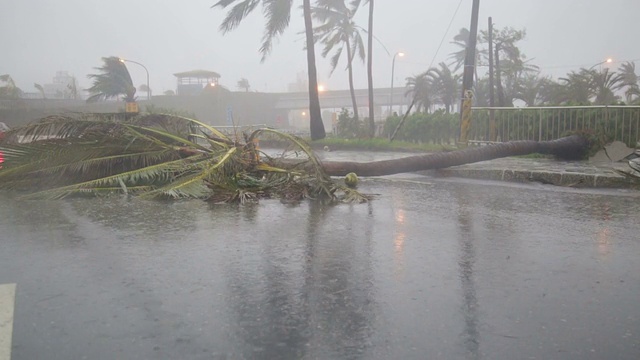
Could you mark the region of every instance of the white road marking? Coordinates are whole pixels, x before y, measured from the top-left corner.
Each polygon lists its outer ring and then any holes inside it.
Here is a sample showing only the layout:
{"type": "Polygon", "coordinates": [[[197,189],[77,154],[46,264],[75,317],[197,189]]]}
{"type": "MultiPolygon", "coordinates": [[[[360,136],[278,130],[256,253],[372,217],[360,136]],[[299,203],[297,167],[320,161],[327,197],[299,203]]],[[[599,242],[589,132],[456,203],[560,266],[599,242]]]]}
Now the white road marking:
{"type": "Polygon", "coordinates": [[[10,360],[11,356],[13,323],[15,302],[15,296],[16,284],[0,284],[0,360],[10,360]]]}

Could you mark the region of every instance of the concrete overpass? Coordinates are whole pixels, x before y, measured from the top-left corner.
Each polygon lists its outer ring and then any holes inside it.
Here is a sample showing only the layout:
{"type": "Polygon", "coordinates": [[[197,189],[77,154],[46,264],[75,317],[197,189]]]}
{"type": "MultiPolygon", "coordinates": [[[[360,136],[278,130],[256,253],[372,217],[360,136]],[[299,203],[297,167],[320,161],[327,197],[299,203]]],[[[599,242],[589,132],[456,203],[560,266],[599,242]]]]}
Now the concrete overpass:
{"type": "MultiPolygon", "coordinates": [[[[350,91],[346,90],[322,91],[319,95],[320,105],[322,109],[334,109],[338,112],[342,107],[351,109],[352,105],[350,91]]],[[[303,110],[308,109],[309,103],[309,99],[308,92],[291,92],[289,93],[277,93],[278,99],[275,105],[276,109],[287,110],[303,110]]],[[[390,105],[391,97],[391,88],[376,88],[374,91],[374,105],[382,108],[382,113],[386,113],[390,105]]],[[[393,105],[395,110],[400,106],[405,107],[409,105],[412,99],[405,96],[406,91],[406,87],[394,87],[393,92],[393,105]]],[[[355,92],[357,105],[359,109],[368,107],[368,89],[356,89],[355,92]]]]}

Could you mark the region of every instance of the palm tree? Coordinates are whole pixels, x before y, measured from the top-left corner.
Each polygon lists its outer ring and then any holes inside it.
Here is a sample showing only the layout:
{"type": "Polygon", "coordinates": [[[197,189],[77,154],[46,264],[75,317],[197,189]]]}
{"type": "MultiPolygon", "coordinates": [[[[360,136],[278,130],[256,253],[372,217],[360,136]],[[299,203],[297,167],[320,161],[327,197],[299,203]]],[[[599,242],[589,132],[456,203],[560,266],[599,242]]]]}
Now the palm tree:
{"type": "MultiPolygon", "coordinates": [[[[494,28],[493,40],[494,48],[495,82],[497,98],[499,106],[513,106],[513,102],[516,86],[519,80],[523,75],[538,71],[537,67],[528,63],[525,55],[521,52],[516,43],[526,37],[526,30],[516,30],[510,27],[499,30],[494,28]]],[[[483,42],[488,42],[488,31],[481,31],[481,38],[483,42]]]]}
{"type": "Polygon", "coordinates": [[[149,94],[149,99],[151,96],[151,88],[146,85],[148,84],[141,84],[138,86],[138,90],[141,91],[145,92],[149,94]]]}
{"type": "Polygon", "coordinates": [[[479,147],[471,147],[461,150],[418,155],[397,159],[377,161],[365,163],[353,162],[339,162],[323,161],[323,167],[327,174],[333,176],[343,176],[351,172],[356,173],[360,176],[379,176],[433,169],[438,169],[511,156],[525,155],[535,153],[548,154],[569,160],[582,159],[588,151],[589,141],[581,136],[573,135],[556,140],[539,142],[527,140],[491,144],[479,147]]]}
{"type": "Polygon", "coordinates": [[[106,100],[112,98],[116,98],[124,94],[123,100],[127,102],[135,102],[135,97],[136,89],[126,66],[118,57],[113,56],[102,58],[104,65],[95,69],[101,72],[98,74],[89,74],[88,78],[93,79],[93,84],[88,90],[91,95],[86,102],[95,102],[101,100],[106,100]]]}
{"type": "Polygon", "coordinates": [[[405,94],[414,100],[415,107],[417,112],[424,112],[428,113],[434,102],[430,79],[425,72],[412,77],[406,78],[406,84],[407,90],[405,94]]]}
{"type": "Polygon", "coordinates": [[[77,87],[77,81],[75,77],[76,76],[72,76],[70,81],[67,85],[67,93],[69,94],[69,98],[76,100],[79,98],[79,95],[77,87]]]}
{"type": "Polygon", "coordinates": [[[374,105],[373,86],[373,24],[374,4],[374,0],[367,0],[369,7],[368,30],[368,44],[367,63],[368,85],[369,111],[369,136],[372,137],[375,135],[374,105]]]}
{"type": "Polygon", "coordinates": [[[343,50],[346,51],[348,76],[353,109],[354,118],[357,122],[359,116],[355,93],[353,78],[353,62],[355,55],[364,61],[365,55],[363,41],[358,27],[353,20],[357,8],[350,8],[346,6],[344,0],[317,0],[317,7],[312,8],[314,17],[323,24],[313,29],[324,46],[321,56],[325,57],[336,47],[335,51],[331,59],[331,66],[330,75],[334,72],[341,57],[343,50]]]}
{"type": "Polygon", "coordinates": [[[474,82],[473,89],[473,98],[474,106],[479,106],[484,107],[489,106],[489,77],[485,77],[481,78],[474,82]]]}
{"type": "Polygon", "coordinates": [[[46,97],[43,86],[41,84],[35,83],[34,82],[34,86],[40,93],[42,98],[45,99],[46,99],[46,97]]]}
{"type": "Polygon", "coordinates": [[[514,98],[522,101],[528,106],[534,106],[538,104],[541,96],[541,91],[545,82],[545,78],[541,78],[534,74],[527,74],[516,83],[515,88],[514,98]]]}
{"type": "Polygon", "coordinates": [[[233,140],[209,125],[177,115],[151,114],[131,118],[124,122],[98,114],[85,115],[80,114],[69,116],[52,116],[26,126],[9,131],[0,145],[0,149],[7,157],[0,175],[0,189],[11,189],[32,192],[28,197],[55,199],[75,195],[97,195],[115,193],[135,195],[145,198],[198,198],[216,202],[243,202],[265,197],[275,197],[290,200],[300,200],[307,197],[349,201],[362,201],[366,199],[356,191],[334,182],[323,170],[321,163],[307,144],[299,138],[268,129],[260,129],[245,135],[243,143],[237,139],[233,140]],[[254,143],[262,133],[288,142],[295,162],[286,162],[284,154],[278,159],[260,155],[254,143]]]}
{"type": "MultiPolygon", "coordinates": [[[[450,43],[460,48],[460,50],[450,53],[449,57],[452,59],[452,63],[449,65],[454,65],[454,72],[457,72],[464,65],[470,34],[469,30],[466,28],[461,28],[450,43]]],[[[486,50],[482,49],[477,49],[475,53],[476,57],[474,70],[474,74],[477,80],[478,76],[478,72],[477,70],[483,56],[486,56],[486,50]]]]}
{"type": "MultiPolygon", "coordinates": [[[[367,70],[369,114],[369,137],[373,137],[375,134],[375,124],[373,84],[373,28],[374,0],[364,0],[364,4],[368,4],[368,19],[367,42],[367,70]]],[[[351,8],[359,8],[363,0],[351,0],[351,8]]]]}
{"type": "Polygon", "coordinates": [[[562,84],[550,78],[545,77],[541,79],[541,82],[539,90],[539,99],[541,104],[548,105],[560,105],[569,101],[569,97],[567,88],[562,84]]]}
{"type": "Polygon", "coordinates": [[[619,71],[621,79],[621,85],[626,88],[625,93],[626,103],[633,103],[633,97],[640,97],[640,90],[639,81],[640,79],[636,73],[635,68],[635,62],[625,62],[620,66],[619,71]]]}
{"type": "Polygon", "coordinates": [[[245,142],[233,141],[214,128],[198,121],[179,116],[155,114],[135,117],[127,121],[118,121],[93,115],[52,116],[18,129],[10,130],[0,145],[0,149],[5,155],[6,161],[0,175],[0,189],[26,190],[33,193],[28,197],[56,199],[74,195],[97,195],[115,193],[138,195],[144,198],[198,198],[216,202],[225,201],[245,202],[264,197],[274,197],[297,200],[310,197],[346,201],[365,201],[366,197],[347,187],[333,182],[330,176],[343,176],[353,171],[362,176],[376,176],[448,167],[503,157],[536,153],[550,154],[572,158],[582,158],[588,149],[588,139],[576,135],[553,141],[517,141],[470,148],[458,151],[445,152],[367,163],[343,162],[320,162],[308,145],[298,138],[269,129],[260,129],[245,135],[245,142]],[[277,159],[261,155],[253,143],[262,133],[288,141],[295,157],[277,159]],[[192,128],[202,129],[200,133],[192,132],[192,128]]]}
{"type": "MultiPolygon", "coordinates": [[[[228,12],[219,28],[224,34],[234,29],[245,19],[247,15],[253,12],[259,4],[262,4],[263,12],[266,17],[266,23],[260,49],[263,63],[272,49],[273,40],[283,33],[289,25],[293,0],[219,0],[213,7],[226,8],[232,4],[236,3],[228,12]]],[[[326,135],[321,115],[318,89],[317,73],[315,62],[315,53],[310,0],[303,0],[303,14],[305,26],[307,60],[309,81],[309,91],[310,135],[312,140],[323,139],[326,135]]]]}
{"type": "Polygon", "coordinates": [[[605,67],[601,72],[593,71],[592,72],[593,85],[596,96],[594,102],[598,105],[610,105],[614,103],[619,99],[614,93],[625,85],[622,82],[623,78],[619,75],[605,67]]]}
{"type": "Polygon", "coordinates": [[[593,81],[593,73],[586,69],[581,69],[577,72],[572,70],[566,77],[559,78],[566,90],[566,101],[579,104],[590,104],[590,100],[595,94],[592,83],[593,81]]]}
{"type": "Polygon", "coordinates": [[[452,65],[454,65],[454,71],[458,71],[463,65],[465,60],[466,54],[470,33],[467,28],[461,28],[458,33],[454,37],[451,43],[460,48],[460,50],[453,52],[449,56],[453,61],[452,65]]]}
{"type": "Polygon", "coordinates": [[[18,88],[15,84],[14,80],[12,78],[9,74],[0,75],[0,90],[0,99],[19,99],[22,95],[22,90],[18,88]]]}
{"type": "Polygon", "coordinates": [[[249,82],[246,78],[242,78],[237,82],[237,86],[240,90],[241,89],[245,90],[245,92],[249,92],[250,86],[249,82]]]}
{"type": "Polygon", "coordinates": [[[445,112],[449,113],[452,109],[453,104],[457,101],[460,89],[460,80],[461,76],[458,74],[455,76],[445,62],[441,62],[438,68],[432,68],[427,71],[427,75],[431,80],[432,88],[436,98],[445,108],[445,112]]]}

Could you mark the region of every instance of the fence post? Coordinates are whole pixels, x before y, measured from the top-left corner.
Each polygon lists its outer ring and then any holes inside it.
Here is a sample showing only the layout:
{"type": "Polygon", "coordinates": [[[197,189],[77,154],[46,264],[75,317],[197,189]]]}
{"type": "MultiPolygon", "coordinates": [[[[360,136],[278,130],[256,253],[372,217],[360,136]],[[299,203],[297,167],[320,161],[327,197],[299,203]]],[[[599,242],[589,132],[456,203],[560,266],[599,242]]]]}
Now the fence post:
{"type": "Polygon", "coordinates": [[[542,108],[540,108],[539,111],[539,128],[538,141],[542,141],[542,108]]]}

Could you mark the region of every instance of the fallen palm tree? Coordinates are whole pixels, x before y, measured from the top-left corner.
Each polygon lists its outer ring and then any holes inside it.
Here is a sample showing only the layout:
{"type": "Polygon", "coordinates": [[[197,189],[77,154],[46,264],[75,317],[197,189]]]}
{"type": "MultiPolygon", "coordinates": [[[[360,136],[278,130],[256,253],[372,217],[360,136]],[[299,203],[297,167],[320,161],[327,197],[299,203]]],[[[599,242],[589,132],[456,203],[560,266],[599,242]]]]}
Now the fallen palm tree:
{"type": "Polygon", "coordinates": [[[584,137],[579,135],[573,135],[556,140],[548,141],[515,141],[503,143],[495,143],[477,147],[471,147],[461,150],[418,155],[397,159],[363,163],[353,162],[323,162],[323,168],[330,176],[341,176],[351,172],[354,172],[361,176],[379,176],[424,170],[439,169],[505,157],[526,155],[535,153],[551,155],[568,160],[584,159],[590,147],[589,141],[584,137]]]}
{"type": "Polygon", "coordinates": [[[77,114],[72,116],[52,116],[30,125],[8,132],[0,147],[5,156],[4,168],[0,172],[0,188],[28,192],[27,198],[57,199],[75,195],[98,195],[116,193],[135,195],[145,198],[198,198],[218,202],[244,202],[266,197],[279,198],[289,202],[308,198],[327,199],[331,201],[365,201],[368,197],[344,185],[334,181],[324,171],[320,162],[306,143],[297,137],[267,129],[256,130],[250,134],[241,134],[242,138],[232,138],[199,121],[179,116],[155,114],[140,116],[125,121],[98,115],[77,114]],[[266,133],[289,142],[289,148],[277,157],[263,153],[256,148],[254,141],[266,133]]]}
{"type": "Polygon", "coordinates": [[[198,198],[218,202],[246,202],[268,197],[294,202],[308,197],[335,201],[366,201],[366,196],[332,178],[354,172],[361,176],[373,176],[440,168],[509,156],[539,153],[573,157],[582,156],[587,148],[587,140],[577,135],[549,142],[519,141],[449,152],[413,156],[400,159],[365,163],[343,162],[321,162],[303,139],[270,129],[260,129],[248,134],[229,136],[204,123],[180,116],[155,114],[140,116],[124,121],[102,116],[80,114],[72,116],[52,116],[30,125],[10,131],[0,145],[0,151],[5,154],[4,168],[0,172],[0,189],[13,189],[27,192],[30,198],[62,198],[74,195],[96,195],[116,193],[135,195],[145,198],[198,198]],[[287,141],[289,146],[276,156],[262,152],[255,145],[256,141],[265,135],[287,141]]]}

